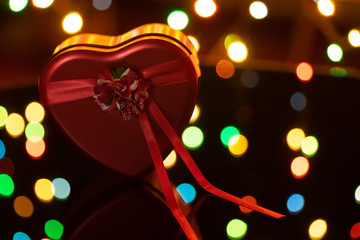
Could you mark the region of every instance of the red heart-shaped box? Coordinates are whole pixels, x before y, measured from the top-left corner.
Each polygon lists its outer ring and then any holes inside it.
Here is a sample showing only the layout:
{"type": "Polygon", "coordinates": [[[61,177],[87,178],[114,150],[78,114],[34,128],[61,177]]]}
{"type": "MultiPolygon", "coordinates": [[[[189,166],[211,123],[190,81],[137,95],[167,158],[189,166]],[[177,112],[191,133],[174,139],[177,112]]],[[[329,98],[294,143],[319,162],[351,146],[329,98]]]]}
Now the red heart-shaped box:
{"type": "MultiPolygon", "coordinates": [[[[120,115],[103,111],[98,105],[92,95],[94,85],[85,81],[91,80],[95,81],[104,69],[121,67],[135,69],[146,76],[151,84],[148,92],[160,108],[179,135],[188,123],[194,108],[198,91],[198,79],[200,75],[200,71],[195,49],[186,35],[163,24],[149,24],[137,28],[120,36],[108,36],[93,34],[80,34],[69,38],[59,45],[44,69],[39,82],[40,97],[41,101],[46,107],[47,111],[70,138],[75,143],[90,156],[105,165],[129,177],[141,177],[153,170],[153,163],[139,122],[136,116],[125,122],[120,115]],[[82,81],[87,83],[83,86],[78,83],[82,81]],[[161,84],[154,84],[157,80],[161,84]]],[[[149,116],[161,153],[164,158],[169,154],[172,149],[171,145],[151,116],[149,116]]],[[[145,101],[144,111],[148,112],[145,101]]]]}

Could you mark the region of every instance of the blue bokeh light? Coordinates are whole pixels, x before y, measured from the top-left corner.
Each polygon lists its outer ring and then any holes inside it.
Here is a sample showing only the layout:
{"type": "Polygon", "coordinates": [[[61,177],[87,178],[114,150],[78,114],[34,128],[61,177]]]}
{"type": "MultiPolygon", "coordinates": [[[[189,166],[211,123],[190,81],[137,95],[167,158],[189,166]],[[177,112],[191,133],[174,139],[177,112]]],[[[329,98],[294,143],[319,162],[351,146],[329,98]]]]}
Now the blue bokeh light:
{"type": "Polygon", "coordinates": [[[186,183],[181,183],[176,189],[176,190],[179,194],[186,204],[193,202],[196,196],[196,191],[194,187],[190,184],[186,183]]]}

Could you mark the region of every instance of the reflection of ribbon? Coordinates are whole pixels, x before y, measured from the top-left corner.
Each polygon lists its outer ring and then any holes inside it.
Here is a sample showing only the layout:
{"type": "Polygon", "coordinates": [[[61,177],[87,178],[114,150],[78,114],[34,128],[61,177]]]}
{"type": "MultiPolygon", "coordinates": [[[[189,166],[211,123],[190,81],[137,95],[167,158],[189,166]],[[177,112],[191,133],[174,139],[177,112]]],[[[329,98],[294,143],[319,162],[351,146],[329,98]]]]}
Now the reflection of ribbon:
{"type": "MultiPolygon", "coordinates": [[[[168,121],[158,106],[153,98],[150,95],[146,104],[147,108],[171,143],[199,185],[209,192],[217,196],[240,205],[271,216],[277,218],[285,216],[236,197],[217,188],[210,184],[199,169],[189,153],[184,146],[173,127],[168,121]]],[[[167,201],[170,209],[182,228],[188,239],[198,239],[191,226],[182,212],[179,207],[174,196],[171,184],[164,166],[162,157],[152,128],[145,110],[138,115],[139,121],[149,149],[167,201]]],[[[171,85],[197,79],[199,75],[199,71],[194,70],[191,72],[184,71],[179,66],[189,65],[189,69],[193,69],[193,64],[188,60],[194,56],[190,55],[189,57],[164,63],[150,67],[140,71],[145,79],[150,79],[152,85],[157,86],[171,85]]],[[[48,89],[47,99],[44,99],[44,104],[50,105],[74,101],[90,97],[94,94],[93,89],[96,81],[93,77],[88,79],[83,79],[65,80],[49,82],[48,89]]]]}

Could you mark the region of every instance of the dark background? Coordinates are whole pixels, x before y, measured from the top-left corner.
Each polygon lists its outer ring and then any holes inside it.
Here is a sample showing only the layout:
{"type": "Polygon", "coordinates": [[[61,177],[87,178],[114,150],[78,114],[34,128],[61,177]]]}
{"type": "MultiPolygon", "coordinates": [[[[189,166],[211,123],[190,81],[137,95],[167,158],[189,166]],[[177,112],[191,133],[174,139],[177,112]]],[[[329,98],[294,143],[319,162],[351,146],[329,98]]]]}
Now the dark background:
{"type": "MultiPolygon", "coordinates": [[[[153,22],[166,23],[166,17],[173,9],[182,9],[188,12],[190,19],[189,27],[184,32],[198,37],[201,48],[199,54],[202,73],[198,101],[201,111],[200,119],[194,124],[203,130],[205,137],[203,145],[197,150],[190,151],[205,176],[216,186],[238,196],[253,195],[260,205],[285,214],[286,218],[278,220],[256,213],[243,215],[235,205],[210,196],[200,207],[195,216],[204,239],[227,239],[225,229],[229,219],[238,218],[249,224],[245,239],[267,240],[278,239],[309,239],[308,230],[310,223],[319,218],[327,221],[328,229],[324,239],[349,239],[350,228],[359,221],[360,209],[354,198],[354,192],[359,183],[359,158],[358,153],[360,124],[358,66],[359,50],[350,48],[344,40],[348,31],[359,23],[358,4],[354,1],[341,2],[334,17],[326,20],[318,16],[313,2],[299,1],[277,1],[269,4],[269,17],[261,21],[252,20],[246,11],[249,1],[224,1],[218,3],[218,12],[211,19],[201,19],[194,14],[191,1],[115,1],[109,10],[102,12],[93,9],[90,1],[56,1],[50,9],[40,10],[29,5],[22,13],[11,13],[4,0],[1,5],[0,76],[0,104],[8,109],[9,113],[16,112],[24,115],[25,106],[32,101],[38,101],[37,79],[56,45],[69,36],[61,30],[61,19],[69,10],[78,10],[84,17],[84,27],[81,31],[117,35],[143,24],[153,22]],[[290,168],[291,160],[302,153],[290,150],[286,143],[286,134],[294,127],[303,128],[306,134],[316,136],[319,142],[319,149],[316,155],[310,158],[310,170],[305,178],[298,180],[291,175],[290,168]],[[237,64],[234,76],[228,80],[218,77],[215,71],[216,61],[227,57],[223,45],[225,34],[235,31],[246,38],[249,49],[249,58],[246,62],[237,64]],[[220,131],[227,125],[236,125],[249,141],[249,148],[245,155],[239,158],[232,157],[219,140],[220,131]],[[300,83],[294,73],[296,63],[306,61],[313,65],[314,76],[310,83],[300,83]],[[333,64],[326,58],[326,46],[334,41],[343,44],[344,58],[340,64],[333,64]],[[295,216],[287,212],[286,200],[293,193],[301,193],[305,199],[304,209],[295,216]],[[240,83],[241,73],[246,69],[256,69],[259,75],[259,85],[249,90],[240,83]],[[307,96],[308,104],[300,113],[290,107],[290,97],[299,90],[307,96]],[[335,65],[348,69],[348,77],[338,78],[331,76],[328,70],[335,65]]],[[[0,239],[10,239],[16,231],[25,231],[33,240],[45,237],[43,226],[45,220],[54,218],[67,223],[77,203],[103,197],[98,187],[92,194],[87,194],[87,190],[104,182],[99,179],[111,179],[113,184],[123,184],[123,179],[84,156],[60,131],[47,116],[44,122],[47,148],[44,156],[36,161],[29,158],[25,151],[25,135],[14,139],[8,136],[5,129],[0,129],[0,139],[6,144],[6,155],[12,159],[15,165],[15,194],[10,198],[0,198],[0,239]],[[51,179],[62,176],[70,182],[72,188],[71,197],[65,202],[40,203],[33,193],[33,183],[42,177],[51,179]],[[26,195],[34,202],[35,211],[30,219],[22,219],[16,215],[12,207],[13,199],[18,195],[26,195]]],[[[179,160],[176,165],[168,171],[174,185],[186,182],[193,184],[199,193],[194,208],[206,194],[196,183],[179,160]]]]}

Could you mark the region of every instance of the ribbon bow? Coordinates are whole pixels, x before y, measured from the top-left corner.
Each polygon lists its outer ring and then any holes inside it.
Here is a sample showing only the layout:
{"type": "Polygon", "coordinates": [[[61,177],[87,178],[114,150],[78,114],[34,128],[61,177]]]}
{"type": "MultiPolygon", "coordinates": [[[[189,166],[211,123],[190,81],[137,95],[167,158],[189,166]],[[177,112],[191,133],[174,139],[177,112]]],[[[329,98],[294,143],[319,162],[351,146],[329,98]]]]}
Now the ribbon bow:
{"type": "MultiPolygon", "coordinates": [[[[145,107],[155,120],[171,143],[199,185],[207,191],[217,196],[237,204],[276,218],[284,217],[284,215],[275,212],[262,207],[258,205],[239,198],[217,188],[208,182],[185,147],[171,124],[158,106],[155,100],[149,95],[145,104],[145,107]]],[[[141,111],[137,116],[153,160],[166,200],[171,211],[186,235],[188,239],[198,239],[194,231],[179,207],[175,198],[170,181],[165,168],[163,164],[163,160],[152,128],[148,117],[146,111],[141,111]]],[[[200,74],[200,70],[192,65],[194,58],[193,54],[187,57],[163,63],[141,70],[140,71],[144,79],[149,79],[152,86],[162,86],[175,84],[197,79],[200,74]],[[182,70],[179,66],[184,66],[189,65],[190,72],[182,70]]],[[[50,82],[48,86],[48,97],[43,100],[44,105],[50,105],[64,103],[78,100],[94,96],[94,87],[97,83],[97,79],[93,78],[86,79],[75,79],[56,81],[50,82]]]]}

